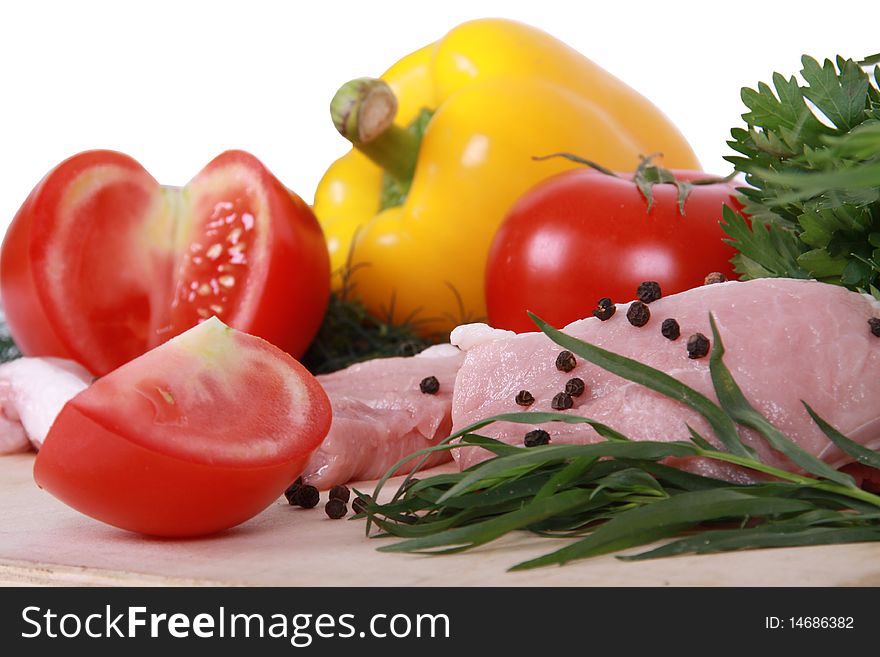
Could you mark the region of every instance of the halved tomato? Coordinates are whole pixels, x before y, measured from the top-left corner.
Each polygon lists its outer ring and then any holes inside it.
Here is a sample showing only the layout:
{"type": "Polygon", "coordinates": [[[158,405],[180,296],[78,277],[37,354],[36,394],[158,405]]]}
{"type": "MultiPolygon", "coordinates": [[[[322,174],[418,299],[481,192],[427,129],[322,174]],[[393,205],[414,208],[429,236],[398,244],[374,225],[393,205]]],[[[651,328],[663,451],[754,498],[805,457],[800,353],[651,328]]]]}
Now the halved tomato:
{"type": "Polygon", "coordinates": [[[279,182],[255,157],[240,151],[228,151],[217,157],[184,188],[161,187],[133,158],[112,151],[91,151],[72,157],[51,171],[31,194],[17,214],[5,238],[0,259],[0,279],[7,320],[14,339],[26,355],[66,357],[78,361],[95,374],[102,375],[213,315],[236,328],[262,337],[297,357],[303,353],[318,329],[329,297],[329,258],[319,224],[308,206],[279,182]]]}
{"type": "Polygon", "coordinates": [[[317,380],[294,359],[262,339],[236,331],[213,317],[101,378],[66,404],[49,431],[35,462],[34,476],[38,485],[80,512],[118,527],[147,534],[165,536],[195,536],[219,531],[247,520],[271,504],[299,474],[330,428],[330,402],[317,380]]]}

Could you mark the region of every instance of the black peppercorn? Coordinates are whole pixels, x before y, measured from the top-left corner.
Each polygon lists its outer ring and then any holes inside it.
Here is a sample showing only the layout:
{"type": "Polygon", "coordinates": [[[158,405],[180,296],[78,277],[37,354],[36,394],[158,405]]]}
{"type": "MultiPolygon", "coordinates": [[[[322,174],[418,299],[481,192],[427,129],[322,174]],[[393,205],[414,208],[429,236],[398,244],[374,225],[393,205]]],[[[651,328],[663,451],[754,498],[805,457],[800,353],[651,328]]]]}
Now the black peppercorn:
{"type": "Polygon", "coordinates": [[[439,382],[437,378],[433,376],[429,376],[421,380],[420,385],[419,383],[420,391],[424,394],[436,394],[439,390],[439,382]]]}
{"type": "Polygon", "coordinates": [[[556,369],[566,373],[571,371],[576,367],[577,363],[575,356],[569,351],[563,350],[558,355],[555,362],[556,369]]]}
{"type": "Polygon", "coordinates": [[[688,358],[695,359],[701,358],[707,355],[709,351],[710,343],[707,337],[699,332],[690,336],[687,341],[687,346],[688,358]]]}
{"type": "Polygon", "coordinates": [[[346,502],[338,498],[332,498],[325,504],[325,512],[330,519],[339,519],[344,518],[348,511],[346,502]]]}
{"type": "Polygon", "coordinates": [[[566,382],[564,392],[572,397],[579,397],[585,392],[585,384],[582,379],[575,377],[566,382]]]}
{"type": "Polygon", "coordinates": [[[554,396],[551,403],[551,407],[555,410],[567,410],[573,407],[573,399],[571,395],[565,392],[561,392],[554,396]]]}
{"type": "Polygon", "coordinates": [[[611,318],[616,312],[616,305],[610,300],[612,299],[606,297],[601,299],[597,303],[597,307],[593,312],[594,316],[602,321],[605,321],[611,318]]]}
{"type": "Polygon", "coordinates": [[[370,500],[369,496],[358,496],[353,500],[352,505],[352,510],[357,514],[363,513],[365,511],[366,507],[371,500],[370,500]]]}
{"type": "Polygon", "coordinates": [[[719,272],[712,272],[706,276],[704,282],[705,285],[709,285],[724,282],[726,282],[728,279],[725,275],[719,272]]]}
{"type": "Polygon", "coordinates": [[[868,320],[869,326],[872,334],[877,337],[880,337],[880,318],[872,318],[868,320]]]}
{"type": "Polygon", "coordinates": [[[318,504],[320,497],[319,491],[316,487],[309,485],[302,485],[296,493],[294,500],[296,504],[303,508],[309,509],[314,507],[318,504]]]}
{"type": "Polygon", "coordinates": [[[336,485],[330,489],[329,494],[329,499],[339,499],[345,503],[348,503],[351,494],[349,488],[343,485],[336,485]]]}
{"type": "Polygon", "coordinates": [[[290,505],[296,505],[296,496],[299,490],[303,485],[303,481],[302,477],[298,477],[285,491],[284,494],[287,500],[290,505]]]}
{"type": "Polygon", "coordinates": [[[545,430],[539,429],[535,429],[525,434],[524,439],[524,443],[525,447],[533,447],[541,445],[547,445],[550,441],[550,436],[545,430]]]}
{"type": "Polygon", "coordinates": [[[677,340],[680,336],[680,327],[677,321],[671,317],[663,321],[661,327],[661,332],[664,337],[670,340],[677,340]]]}
{"type": "Polygon", "coordinates": [[[637,289],[637,298],[643,303],[648,304],[661,298],[662,295],[660,285],[655,281],[647,281],[640,284],[637,289]]]}
{"type": "Polygon", "coordinates": [[[535,400],[534,396],[530,392],[526,390],[522,390],[517,393],[515,399],[515,403],[518,405],[527,407],[533,404],[535,400]]]}
{"type": "Polygon", "coordinates": [[[650,319],[650,311],[646,303],[639,301],[633,301],[630,305],[627,311],[627,319],[634,327],[643,327],[650,319]]]}

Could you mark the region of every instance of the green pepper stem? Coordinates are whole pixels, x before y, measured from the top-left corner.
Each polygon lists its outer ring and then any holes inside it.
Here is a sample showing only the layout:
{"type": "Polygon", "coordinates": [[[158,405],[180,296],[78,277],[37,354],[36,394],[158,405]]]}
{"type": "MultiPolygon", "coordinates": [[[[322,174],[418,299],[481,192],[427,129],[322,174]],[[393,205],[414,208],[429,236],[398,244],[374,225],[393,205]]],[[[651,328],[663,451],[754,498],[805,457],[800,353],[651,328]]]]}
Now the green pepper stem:
{"type": "Polygon", "coordinates": [[[370,78],[359,78],[344,84],[335,95],[330,105],[331,117],[337,129],[352,145],[395,178],[402,182],[408,182],[413,175],[418,154],[420,140],[409,131],[394,124],[397,108],[397,100],[389,85],[382,80],[370,78]]]}

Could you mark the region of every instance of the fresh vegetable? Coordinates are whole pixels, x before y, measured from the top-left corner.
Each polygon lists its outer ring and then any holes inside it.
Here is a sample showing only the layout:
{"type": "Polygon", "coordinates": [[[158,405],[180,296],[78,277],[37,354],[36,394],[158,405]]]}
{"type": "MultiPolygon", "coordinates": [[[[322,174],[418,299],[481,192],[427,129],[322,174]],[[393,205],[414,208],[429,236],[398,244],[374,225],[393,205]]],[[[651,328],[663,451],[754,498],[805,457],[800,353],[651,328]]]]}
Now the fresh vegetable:
{"type": "Polygon", "coordinates": [[[880,104],[880,68],[875,66],[871,77],[853,60],[838,57],[835,63],[826,59],[822,65],[808,56],[803,56],[801,74],[805,83],[773,73],[773,88],[761,82],[756,90],[743,88],[742,98],[749,111],[743,115],[747,128],[733,128],[729,145],[739,154],[725,158],[744,174],[750,186],[739,189],[751,226],[733,214],[725,211],[725,229],[739,253],[734,260],[737,271],[747,278],[766,277],[814,278],[880,296],[880,104]]]}
{"type": "Polygon", "coordinates": [[[299,474],[328,431],[331,411],[328,399],[317,381],[294,359],[264,340],[230,329],[214,317],[102,377],[64,406],[37,456],[33,474],[38,485],[77,510],[116,527],[159,536],[194,536],[215,532],[244,522],[272,503],[299,474]]]}
{"type": "Polygon", "coordinates": [[[232,326],[267,339],[296,356],[301,355],[319,327],[329,296],[329,264],[321,230],[309,207],[285,188],[253,155],[233,150],[219,155],[183,189],[160,186],[137,162],[125,155],[109,151],[90,151],[74,156],[53,169],[30,194],[10,226],[0,256],[3,301],[11,334],[24,354],[57,356],[75,359],[95,374],[105,374],[210,316],[218,316],[232,326]]]}
{"type": "Polygon", "coordinates": [[[705,173],[690,171],[670,171],[650,165],[647,159],[634,175],[624,176],[589,168],[564,172],[531,188],[510,210],[493,240],[486,267],[485,284],[489,323],[497,327],[523,332],[534,328],[526,313],[530,310],[560,327],[590,314],[601,298],[623,303],[634,299],[640,283],[657,282],[665,295],[700,286],[709,272],[717,271],[733,276],[729,261],[736,251],[723,242],[724,234],[719,224],[722,206],[738,209],[733,187],[727,180],[707,178],[705,173]]]}
{"type": "Polygon", "coordinates": [[[662,150],[668,167],[697,168],[697,159],[681,135],[653,105],[580,54],[535,28],[509,21],[489,19],[464,23],[436,42],[400,60],[378,80],[360,79],[343,86],[330,109],[339,131],[355,145],[353,150],[330,167],[316,191],[315,210],[327,235],[333,269],[340,270],[354,241],[354,262],[361,266],[351,275],[358,295],[370,312],[399,323],[416,317],[420,333],[427,335],[485,315],[483,275],[490,242],[506,211],[523,192],[544,178],[574,166],[563,159],[534,162],[532,156],[570,149],[619,169],[632,168],[639,154],[662,150]]]}
{"type": "MultiPolygon", "coordinates": [[[[750,456],[734,431],[725,450],[716,449],[694,432],[692,442],[631,441],[610,427],[586,418],[567,414],[522,412],[492,417],[466,427],[439,445],[412,455],[408,460],[426,458],[434,452],[454,448],[450,441],[461,437],[460,449],[485,448],[496,456],[462,472],[437,475],[412,483],[408,476],[388,504],[375,502],[388,477],[406,462],[397,463],[369,496],[358,493],[369,536],[371,525],[404,541],[378,548],[383,551],[449,554],[477,547],[519,528],[553,538],[568,537],[576,539],[550,553],[514,566],[515,570],[558,564],[640,546],[688,533],[656,548],[619,558],[639,560],[689,553],[708,553],[753,548],[827,544],[880,540],[880,496],[854,486],[850,477],[826,470],[747,403],[724,363],[722,338],[710,316],[713,331],[711,365],[718,405],[660,371],[563,334],[535,317],[539,326],[552,340],[593,364],[698,409],[711,423],[719,417],[754,427],[779,450],[807,469],[807,476],[775,468],[750,456]],[[605,441],[586,445],[542,445],[518,448],[474,433],[495,421],[525,423],[561,422],[590,425],[605,441]],[[668,457],[700,457],[730,464],[769,476],[764,483],[741,485],[686,472],[659,462],[668,457]]],[[[838,448],[875,473],[880,471],[880,454],[851,441],[807,408],[817,425],[838,448]]]]}

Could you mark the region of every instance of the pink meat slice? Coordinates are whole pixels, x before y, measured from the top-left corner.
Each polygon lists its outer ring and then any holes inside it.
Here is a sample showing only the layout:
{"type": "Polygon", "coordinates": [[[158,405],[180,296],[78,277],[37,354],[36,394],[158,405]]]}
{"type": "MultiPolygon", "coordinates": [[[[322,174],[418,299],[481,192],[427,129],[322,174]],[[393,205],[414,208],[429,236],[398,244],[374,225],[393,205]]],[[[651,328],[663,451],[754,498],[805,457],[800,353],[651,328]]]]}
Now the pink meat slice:
{"type": "Polygon", "coordinates": [[[0,365],[0,454],[5,454],[26,451],[32,444],[38,449],[59,412],[67,401],[90,385],[92,378],[88,371],[73,361],[55,358],[22,358],[0,365]]]}
{"type": "MultiPolygon", "coordinates": [[[[351,481],[379,478],[401,458],[418,450],[433,445],[450,434],[453,385],[465,355],[449,344],[433,347],[413,357],[389,358],[378,359],[354,365],[338,372],[317,377],[331,401],[333,416],[331,427],[327,437],[310,461],[303,475],[305,482],[324,489],[351,481]],[[419,383],[431,375],[439,380],[439,391],[435,394],[422,393],[419,383]]],[[[451,459],[447,451],[433,455],[422,467],[430,467],[451,459]]]]}
{"type": "MultiPolygon", "coordinates": [[[[650,304],[651,320],[639,329],[626,320],[627,304],[618,305],[615,316],[604,322],[592,317],[572,323],[564,329],[569,335],[656,367],[716,401],[709,373],[709,358],[688,359],[686,339],[697,331],[712,339],[708,315],[713,312],[726,350],[724,360],[749,402],[802,448],[839,468],[852,460],[835,447],[812,421],[800,401],[804,400],[823,418],[855,441],[873,449],[880,448],[880,339],[871,334],[868,319],[880,316],[880,304],[873,298],[820,282],[788,279],[759,279],[751,281],[713,284],[660,299],[650,304]],[[673,342],[661,335],[661,322],[669,317],[678,320],[682,336],[673,342]]],[[[475,324],[455,329],[451,341],[467,352],[456,381],[453,408],[454,431],[491,415],[527,410],[551,411],[551,400],[572,376],[582,378],[587,390],[567,412],[597,419],[635,440],[689,440],[687,423],[716,445],[720,445],[705,420],[688,407],[579,359],[574,370],[566,374],[554,366],[560,348],[541,333],[514,334],[475,324]],[[528,390],[536,400],[528,410],[513,402],[519,390],[528,390]]],[[[587,426],[550,423],[543,426],[555,443],[591,443],[602,439],[587,426]]],[[[522,444],[524,434],[537,426],[497,423],[478,432],[512,444],[522,444]]],[[[740,435],[768,463],[791,470],[795,467],[750,430],[741,429],[740,435]]],[[[746,474],[712,461],[694,460],[685,466],[705,475],[747,481],[746,474]]],[[[488,457],[488,451],[465,447],[454,454],[463,469],[488,457]]]]}

